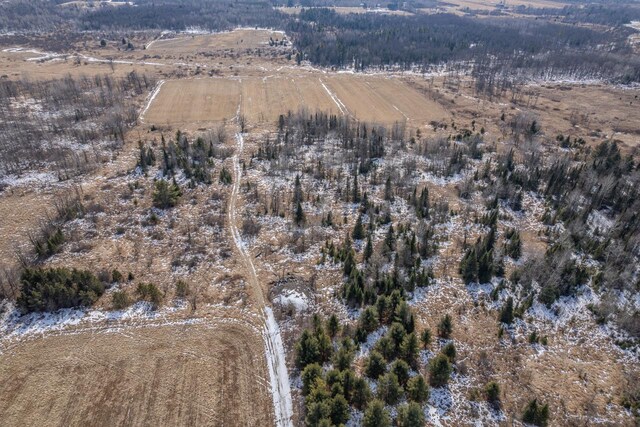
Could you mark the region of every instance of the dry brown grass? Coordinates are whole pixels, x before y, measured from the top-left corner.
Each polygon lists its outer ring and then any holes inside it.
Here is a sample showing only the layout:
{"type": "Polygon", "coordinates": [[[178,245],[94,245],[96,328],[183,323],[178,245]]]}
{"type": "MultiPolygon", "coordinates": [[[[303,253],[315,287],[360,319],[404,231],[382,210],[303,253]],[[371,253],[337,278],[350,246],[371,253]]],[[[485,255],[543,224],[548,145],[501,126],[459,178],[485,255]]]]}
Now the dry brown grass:
{"type": "Polygon", "coordinates": [[[206,425],[261,426],[273,424],[273,410],[261,337],[242,325],[213,323],[205,325],[165,326],[146,328],[128,328],[120,332],[96,333],[92,331],[69,335],[51,336],[21,343],[0,355],[0,417],[5,425],[91,425],[95,426],[126,425],[206,425]]]}

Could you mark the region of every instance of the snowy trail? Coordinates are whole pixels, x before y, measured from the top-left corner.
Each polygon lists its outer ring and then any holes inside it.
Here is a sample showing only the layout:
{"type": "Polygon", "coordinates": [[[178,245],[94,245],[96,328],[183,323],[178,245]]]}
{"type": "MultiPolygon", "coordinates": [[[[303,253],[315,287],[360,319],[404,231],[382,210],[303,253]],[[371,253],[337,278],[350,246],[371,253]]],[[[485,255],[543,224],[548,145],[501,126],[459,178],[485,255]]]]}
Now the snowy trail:
{"type": "Polygon", "coordinates": [[[146,104],[145,107],[141,113],[139,118],[142,123],[144,123],[144,116],[154,100],[160,91],[160,90],[162,86],[165,82],[165,80],[160,80],[157,85],[154,89],[152,93],[150,94],[146,104]]]}
{"type": "Polygon", "coordinates": [[[244,141],[242,133],[236,133],[237,148],[233,160],[234,178],[232,192],[229,204],[228,216],[233,240],[247,266],[250,275],[249,280],[254,290],[259,303],[263,307],[264,323],[263,338],[265,342],[265,350],[270,379],[271,391],[273,399],[276,422],[277,427],[293,427],[292,420],[293,409],[288,373],[285,361],[285,353],[280,331],[271,309],[266,305],[253,262],[250,255],[241,239],[237,225],[236,210],[236,203],[239,192],[242,173],[239,157],[243,151],[244,141]]]}
{"type": "Polygon", "coordinates": [[[332,92],[325,84],[322,80],[323,79],[319,79],[320,82],[323,87],[327,93],[338,107],[342,115],[347,115],[348,111],[346,107],[343,102],[339,99],[337,95],[332,92]]]}

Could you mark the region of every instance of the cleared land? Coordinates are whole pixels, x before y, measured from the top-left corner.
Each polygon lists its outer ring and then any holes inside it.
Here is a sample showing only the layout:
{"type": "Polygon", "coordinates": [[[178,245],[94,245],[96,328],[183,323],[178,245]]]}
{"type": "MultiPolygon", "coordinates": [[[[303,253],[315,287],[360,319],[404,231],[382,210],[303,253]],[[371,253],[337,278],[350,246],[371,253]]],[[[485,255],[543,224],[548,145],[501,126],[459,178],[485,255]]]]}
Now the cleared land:
{"type": "Polygon", "coordinates": [[[249,48],[262,46],[268,44],[270,38],[280,40],[284,37],[282,31],[243,29],[236,29],[238,30],[207,35],[180,36],[174,38],[160,39],[150,42],[147,46],[147,51],[154,53],[158,51],[173,52],[182,54],[187,52],[216,49],[249,48]]]}
{"type": "Polygon", "coordinates": [[[414,121],[414,125],[422,124],[432,120],[438,120],[448,117],[447,112],[437,103],[429,99],[417,91],[398,79],[373,77],[362,78],[347,75],[320,79],[341,103],[343,103],[351,115],[361,120],[379,123],[390,123],[407,120],[414,121]]]}
{"type": "Polygon", "coordinates": [[[273,123],[280,114],[301,109],[312,111],[328,111],[334,114],[349,114],[360,120],[389,124],[398,121],[411,121],[415,126],[449,117],[445,109],[399,79],[368,76],[364,77],[347,75],[343,76],[322,77],[318,74],[291,77],[285,75],[260,78],[254,77],[231,79],[220,78],[171,81],[165,83],[144,116],[145,122],[161,125],[170,125],[224,121],[235,118],[241,101],[241,111],[251,123],[273,123]]]}
{"type": "Polygon", "coordinates": [[[256,426],[273,425],[273,406],[270,394],[261,338],[248,327],[226,324],[171,326],[152,328],[128,328],[119,333],[86,333],[52,336],[22,343],[0,356],[0,416],[3,425],[90,425],[94,426],[129,425],[209,425],[256,426]]]}
{"type": "Polygon", "coordinates": [[[237,113],[240,100],[240,86],[238,80],[213,78],[175,81],[168,81],[163,84],[160,91],[153,101],[150,107],[144,116],[145,122],[163,125],[171,125],[187,123],[219,122],[225,120],[232,119],[237,113]]]}

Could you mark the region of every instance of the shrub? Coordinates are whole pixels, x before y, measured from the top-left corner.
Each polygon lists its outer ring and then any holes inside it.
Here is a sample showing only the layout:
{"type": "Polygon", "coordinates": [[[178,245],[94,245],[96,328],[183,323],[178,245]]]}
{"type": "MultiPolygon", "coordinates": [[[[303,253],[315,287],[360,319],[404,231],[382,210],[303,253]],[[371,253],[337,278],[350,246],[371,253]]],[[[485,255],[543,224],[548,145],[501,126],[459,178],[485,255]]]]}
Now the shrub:
{"type": "Polygon", "coordinates": [[[123,290],[119,290],[112,293],[112,305],[113,309],[117,310],[121,310],[126,308],[131,305],[131,300],[127,293],[123,290]]]}
{"type": "Polygon", "coordinates": [[[425,328],[427,329],[423,330],[420,336],[421,342],[423,346],[425,349],[431,344],[432,338],[431,330],[429,328],[425,328]]]}
{"type": "Polygon", "coordinates": [[[39,258],[46,258],[59,252],[61,247],[64,242],[64,236],[60,228],[57,228],[43,231],[43,236],[39,239],[35,238],[31,238],[36,254],[39,258]]]}
{"type": "Polygon", "coordinates": [[[153,194],[153,203],[155,207],[162,209],[173,207],[176,205],[182,193],[178,185],[174,181],[171,185],[166,180],[160,179],[155,182],[153,194]]]}
{"type": "Polygon", "coordinates": [[[105,288],[95,275],[88,271],[84,270],[61,268],[44,269],[40,268],[28,268],[21,274],[21,293],[17,300],[18,305],[24,312],[33,312],[54,311],[62,308],[66,308],[92,305],[104,292],[105,288]]]}
{"type": "Polygon", "coordinates": [[[537,399],[533,399],[527,406],[524,411],[522,419],[524,423],[532,424],[538,426],[543,427],[547,426],[548,422],[549,414],[549,409],[547,404],[540,406],[537,401],[537,399]]]}
{"type": "Polygon", "coordinates": [[[162,295],[160,291],[157,286],[151,283],[139,283],[137,287],[136,292],[140,300],[143,300],[151,303],[154,309],[160,305],[162,301],[162,295]]]}
{"type": "Polygon", "coordinates": [[[113,282],[122,282],[123,280],[123,276],[117,269],[113,269],[111,274],[113,282]]]}
{"type": "Polygon", "coordinates": [[[438,334],[441,338],[445,339],[449,338],[452,332],[452,320],[449,314],[446,314],[441,320],[439,324],[438,325],[438,334]]]}
{"type": "Polygon", "coordinates": [[[499,407],[500,403],[500,390],[499,385],[495,382],[488,382],[485,387],[485,392],[486,398],[489,403],[495,407],[499,407]]]}
{"type": "Polygon", "coordinates": [[[189,286],[187,283],[182,280],[178,280],[176,283],[176,297],[184,299],[185,298],[189,295],[190,291],[189,286]]]}
{"type": "Polygon", "coordinates": [[[456,351],[455,346],[452,342],[448,342],[442,349],[442,354],[444,354],[448,358],[451,363],[455,362],[456,355],[456,351]]]}
{"type": "Polygon", "coordinates": [[[231,174],[227,168],[223,166],[222,170],[220,172],[219,179],[220,183],[224,184],[226,185],[231,184],[233,179],[231,174]]]}

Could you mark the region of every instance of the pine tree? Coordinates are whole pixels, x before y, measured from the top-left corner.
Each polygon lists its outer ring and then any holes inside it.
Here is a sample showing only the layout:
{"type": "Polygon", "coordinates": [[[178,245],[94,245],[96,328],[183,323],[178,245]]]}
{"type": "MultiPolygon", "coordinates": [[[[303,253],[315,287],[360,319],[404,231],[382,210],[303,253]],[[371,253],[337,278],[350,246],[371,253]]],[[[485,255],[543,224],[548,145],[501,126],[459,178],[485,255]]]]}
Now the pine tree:
{"type": "Polygon", "coordinates": [[[317,363],[311,363],[306,366],[303,370],[301,376],[303,386],[302,387],[302,394],[305,396],[310,392],[311,388],[315,383],[317,378],[322,378],[323,374],[322,367],[317,363]]]}
{"type": "Polygon", "coordinates": [[[315,336],[305,329],[299,341],[296,346],[296,363],[299,368],[302,369],[311,363],[316,363],[320,361],[320,353],[318,341],[315,336]]]}
{"type": "Polygon", "coordinates": [[[453,325],[452,324],[452,320],[449,314],[446,314],[441,320],[439,324],[438,325],[438,334],[441,338],[445,339],[449,338],[452,332],[453,325]]]}
{"type": "Polygon", "coordinates": [[[351,404],[356,408],[361,410],[366,407],[368,403],[371,398],[371,392],[368,383],[365,379],[361,377],[357,377],[354,382],[353,389],[351,397],[351,404]]]}
{"type": "Polygon", "coordinates": [[[538,405],[537,399],[533,399],[527,406],[524,411],[522,419],[524,423],[532,424],[541,427],[547,426],[549,415],[549,409],[547,403],[543,406],[538,405]]]}
{"type": "Polygon", "coordinates": [[[444,354],[448,358],[451,363],[455,363],[456,353],[455,344],[454,346],[453,342],[448,342],[442,349],[442,354],[444,354]]]}
{"type": "Polygon", "coordinates": [[[411,333],[406,336],[403,341],[400,350],[400,352],[403,358],[408,364],[414,368],[418,367],[417,366],[418,357],[419,349],[419,345],[418,340],[415,333],[411,333]]]}
{"type": "Polygon", "coordinates": [[[333,424],[337,426],[341,425],[346,424],[349,419],[350,414],[348,402],[342,394],[337,394],[331,399],[330,408],[330,417],[333,424]]]}
{"type": "Polygon", "coordinates": [[[421,404],[425,402],[429,399],[430,391],[429,387],[427,383],[422,375],[419,374],[409,379],[407,383],[407,397],[408,399],[421,404]]]}
{"type": "Polygon", "coordinates": [[[432,334],[430,329],[428,328],[427,328],[422,331],[420,338],[422,344],[425,349],[431,344],[432,338],[432,334]]]}
{"type": "Polygon", "coordinates": [[[383,400],[386,404],[392,405],[397,404],[402,394],[402,387],[401,387],[397,377],[393,372],[388,372],[380,377],[378,381],[377,391],[377,395],[379,399],[383,400]]]}
{"type": "Polygon", "coordinates": [[[513,321],[514,316],[513,309],[513,299],[512,297],[508,297],[501,311],[500,316],[500,320],[502,323],[511,324],[513,321]]]}
{"type": "Polygon", "coordinates": [[[367,237],[367,240],[363,256],[365,261],[369,261],[373,253],[373,245],[371,235],[370,233],[367,237]]]}
{"type": "Polygon", "coordinates": [[[492,381],[486,384],[485,388],[485,392],[486,398],[489,403],[496,408],[499,408],[500,404],[500,388],[497,383],[492,381]]]}
{"type": "Polygon", "coordinates": [[[362,427],[391,427],[391,418],[389,412],[385,408],[383,402],[377,399],[373,399],[370,403],[365,412],[362,423],[362,427]]]}
{"type": "Polygon", "coordinates": [[[399,407],[396,422],[397,427],[423,427],[425,424],[425,420],[424,413],[421,406],[415,402],[410,402],[399,407]]]}
{"type": "Polygon", "coordinates": [[[297,204],[295,216],[295,222],[297,226],[302,226],[305,222],[305,216],[301,203],[298,202],[297,204]]]}
{"type": "Polygon", "coordinates": [[[409,378],[409,373],[410,367],[404,360],[398,359],[392,363],[390,371],[396,375],[401,386],[405,387],[409,378]]]}
{"type": "Polygon", "coordinates": [[[327,332],[332,339],[336,336],[340,329],[339,321],[336,315],[332,314],[328,320],[327,323],[327,332]]]}
{"type": "Polygon", "coordinates": [[[362,240],[364,237],[364,229],[362,221],[362,215],[359,215],[356,221],[352,234],[352,238],[355,240],[362,240]]]}
{"type": "Polygon", "coordinates": [[[431,360],[429,368],[430,370],[430,384],[434,387],[440,387],[444,386],[448,383],[449,379],[452,369],[450,362],[447,356],[443,354],[438,354],[435,358],[431,360]]]}
{"type": "Polygon", "coordinates": [[[377,379],[386,372],[386,362],[382,355],[377,351],[373,350],[370,354],[365,367],[365,372],[368,377],[373,379],[377,379]]]}

